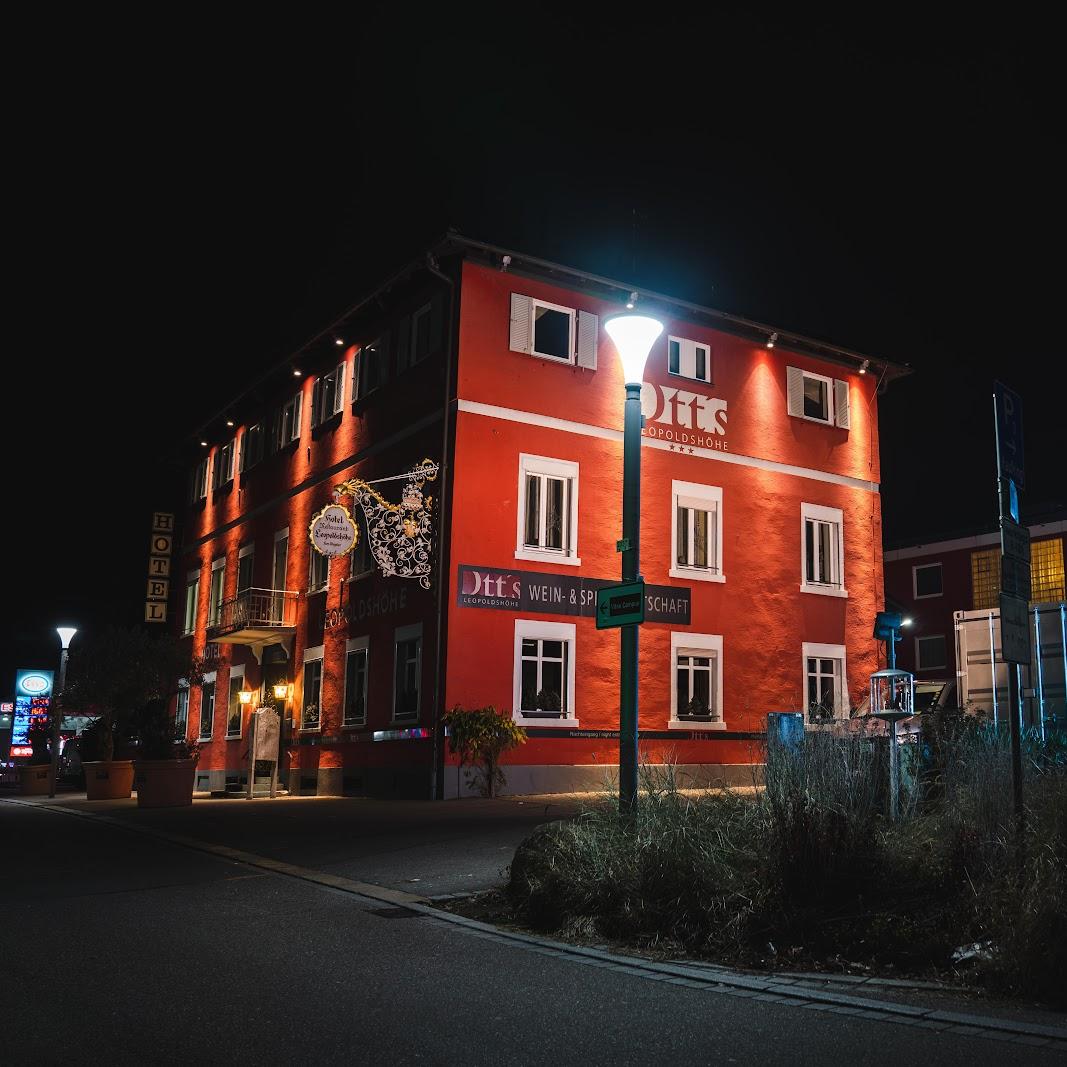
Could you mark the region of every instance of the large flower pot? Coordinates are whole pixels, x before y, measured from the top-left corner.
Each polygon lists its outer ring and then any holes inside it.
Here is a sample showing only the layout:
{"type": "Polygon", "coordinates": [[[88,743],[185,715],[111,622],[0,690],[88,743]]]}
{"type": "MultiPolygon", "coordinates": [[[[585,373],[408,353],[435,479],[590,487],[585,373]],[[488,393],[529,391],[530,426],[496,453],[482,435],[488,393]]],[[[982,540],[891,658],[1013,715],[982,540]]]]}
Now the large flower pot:
{"type": "Polygon", "coordinates": [[[86,786],[87,800],[106,800],[123,799],[131,797],[134,775],[133,761],[92,761],[83,763],[86,786]]]}
{"type": "Polygon", "coordinates": [[[18,768],[21,795],[47,795],[50,790],[50,764],[39,764],[38,765],[22,766],[18,768]]]}
{"type": "Polygon", "coordinates": [[[191,805],[197,760],[193,759],[178,760],[133,760],[134,782],[139,807],[170,807],[191,805]]]}

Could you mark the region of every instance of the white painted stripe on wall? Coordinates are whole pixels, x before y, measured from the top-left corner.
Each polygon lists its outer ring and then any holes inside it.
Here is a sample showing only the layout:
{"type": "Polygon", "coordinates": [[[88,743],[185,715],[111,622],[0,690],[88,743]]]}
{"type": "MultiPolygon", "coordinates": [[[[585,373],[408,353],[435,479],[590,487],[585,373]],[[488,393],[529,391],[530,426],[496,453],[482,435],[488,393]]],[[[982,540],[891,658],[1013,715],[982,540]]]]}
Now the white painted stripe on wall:
{"type": "MultiPolygon", "coordinates": [[[[685,446],[685,454],[742,466],[878,493],[879,483],[828,472],[732,453],[697,447],[685,446]]],[[[622,431],[494,405],[460,399],[457,403],[459,411],[507,421],[536,426],[613,441],[622,442],[622,431]]],[[[643,437],[642,446],[667,451],[674,451],[669,442],[643,437]]]]}
{"type": "MultiPolygon", "coordinates": [[[[989,533],[973,536],[923,544],[888,551],[883,555],[886,562],[926,556],[963,549],[973,549],[998,545],[1000,541],[1000,533],[989,533]]],[[[1049,523],[1030,525],[1029,530],[1032,540],[1053,536],[1057,534],[1067,533],[1067,519],[1049,523]]]]}

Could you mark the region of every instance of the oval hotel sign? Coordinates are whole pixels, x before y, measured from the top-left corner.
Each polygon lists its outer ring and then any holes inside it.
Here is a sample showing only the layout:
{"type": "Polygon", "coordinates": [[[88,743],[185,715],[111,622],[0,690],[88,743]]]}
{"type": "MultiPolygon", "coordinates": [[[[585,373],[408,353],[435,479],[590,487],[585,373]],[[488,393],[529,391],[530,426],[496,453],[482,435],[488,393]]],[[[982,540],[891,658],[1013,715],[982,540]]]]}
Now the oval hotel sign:
{"type": "Polygon", "coordinates": [[[326,507],[313,518],[309,528],[310,540],[316,551],[330,558],[338,558],[351,551],[358,542],[359,531],[347,509],[339,504],[331,504],[326,507]]]}
{"type": "Polygon", "coordinates": [[[19,669],[16,675],[16,690],[18,694],[30,697],[46,697],[51,695],[53,681],[53,671],[19,669]]]}

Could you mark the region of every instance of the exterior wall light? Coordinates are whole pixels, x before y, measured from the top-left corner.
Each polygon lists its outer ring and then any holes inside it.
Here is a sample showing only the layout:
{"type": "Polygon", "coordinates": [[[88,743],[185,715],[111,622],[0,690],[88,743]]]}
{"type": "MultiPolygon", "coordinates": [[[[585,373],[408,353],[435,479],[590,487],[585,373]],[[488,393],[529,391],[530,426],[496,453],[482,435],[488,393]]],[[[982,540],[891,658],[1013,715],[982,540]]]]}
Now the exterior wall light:
{"type": "Polygon", "coordinates": [[[250,704],[253,696],[253,690],[243,688],[238,691],[238,697],[240,704],[245,705],[250,704]]]}
{"type": "Polygon", "coordinates": [[[772,332],[768,339],[765,346],[769,349],[773,349],[778,338],[777,332],[772,332]]]}
{"type": "Polygon", "coordinates": [[[288,683],[278,683],[273,686],[273,691],[274,695],[277,700],[286,700],[289,696],[292,686],[288,683]]]}

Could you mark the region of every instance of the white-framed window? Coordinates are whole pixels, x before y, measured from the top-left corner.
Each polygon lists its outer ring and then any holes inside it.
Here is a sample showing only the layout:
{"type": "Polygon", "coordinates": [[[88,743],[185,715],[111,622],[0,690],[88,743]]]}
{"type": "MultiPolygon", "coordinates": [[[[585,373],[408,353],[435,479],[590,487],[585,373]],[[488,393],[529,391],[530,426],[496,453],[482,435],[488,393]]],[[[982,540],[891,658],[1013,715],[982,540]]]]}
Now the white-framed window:
{"type": "Polygon", "coordinates": [[[849,703],[847,689],[846,656],[844,645],[805,642],[802,646],[803,669],[806,717],[808,722],[818,722],[849,717],[849,703]]]}
{"type": "Polygon", "coordinates": [[[418,721],[420,712],[422,629],[421,622],[396,629],[394,639],[394,674],[393,719],[394,723],[413,723],[418,721]]]}
{"type": "Polygon", "coordinates": [[[344,361],[335,367],[330,373],[319,377],[314,381],[311,422],[312,427],[316,427],[342,411],[345,398],[346,367],[344,361]]]}
{"type": "Polygon", "coordinates": [[[213,489],[218,489],[232,481],[234,476],[236,443],[235,437],[217,450],[213,474],[213,489]]]}
{"type": "Polygon", "coordinates": [[[183,634],[188,635],[193,634],[196,628],[199,598],[200,570],[195,570],[187,573],[183,634]]]}
{"type": "Polygon", "coordinates": [[[915,600],[940,597],[943,595],[943,583],[942,564],[938,562],[929,564],[922,564],[913,566],[913,596],[915,600]]]}
{"type": "Polygon", "coordinates": [[[250,470],[263,460],[264,452],[264,442],[265,436],[263,423],[255,423],[246,429],[241,439],[239,455],[239,471],[243,473],[250,470]]]}
{"type": "Polygon", "coordinates": [[[843,512],[839,509],[807,503],[801,503],[801,591],[846,597],[847,592],[844,586],[843,559],[843,512]]]}
{"type": "Polygon", "coordinates": [[[279,450],[300,438],[301,426],[302,393],[298,392],[280,410],[278,420],[278,436],[276,445],[279,450]]]}
{"type": "Polygon", "coordinates": [[[673,336],[668,336],[668,370],[670,374],[710,384],[712,380],[711,359],[711,349],[709,344],[673,336]]]}
{"type": "Polygon", "coordinates": [[[671,668],[672,672],[670,718],[668,725],[671,729],[726,730],[723,707],[723,639],[721,635],[703,634],[684,631],[671,631],[671,668]]]}
{"type": "Polygon", "coordinates": [[[300,729],[306,731],[315,731],[321,729],[321,713],[324,646],[320,645],[307,648],[304,653],[301,718],[300,729]]]}
{"type": "Polygon", "coordinates": [[[318,552],[314,547],[309,547],[309,592],[317,592],[327,588],[329,579],[329,570],[330,558],[318,552]]]}
{"type": "Polygon", "coordinates": [[[850,387],[847,381],[835,379],[796,367],[787,367],[787,410],[789,415],[827,425],[850,429],[850,387]]]}
{"type": "Polygon", "coordinates": [[[238,557],[237,590],[238,594],[252,587],[253,583],[254,543],[247,543],[239,548],[238,557]]]}
{"type": "Polygon", "coordinates": [[[530,341],[529,354],[570,363],[574,363],[575,347],[576,309],[530,298],[530,341]]]}
{"type": "Polygon", "coordinates": [[[387,338],[383,336],[362,346],[356,358],[356,386],[353,397],[353,401],[363,398],[383,384],[387,378],[388,366],[387,360],[388,354],[387,338]]]}
{"type": "Polygon", "coordinates": [[[190,691],[187,683],[178,690],[176,704],[174,726],[174,737],[176,741],[185,740],[188,728],[189,701],[190,691]]]}
{"type": "Polygon", "coordinates": [[[201,689],[201,695],[198,730],[198,740],[205,741],[211,739],[213,732],[213,723],[215,703],[216,683],[216,672],[212,671],[204,674],[201,689]]]}
{"type": "Polygon", "coordinates": [[[598,315],[517,293],[512,293],[509,344],[511,350],[590,370],[596,370],[599,335],[598,315]]]}
{"type": "Polygon", "coordinates": [[[948,651],[947,642],[945,635],[931,635],[915,638],[915,661],[917,670],[930,670],[947,668],[948,651]]]}
{"type": "Polygon", "coordinates": [[[723,522],[722,487],[672,480],[672,537],[673,553],[669,576],[687,579],[717,582],[725,582],[722,564],[723,522]]]}
{"type": "Polygon", "coordinates": [[[576,624],[544,622],[537,620],[515,620],[513,718],[518,722],[533,722],[548,726],[577,727],[578,723],[575,706],[575,652],[576,624]]]}
{"type": "Polygon", "coordinates": [[[231,665],[228,684],[227,704],[226,739],[240,738],[243,733],[244,707],[240,702],[239,695],[244,686],[245,664],[231,665]]]}
{"type": "Polygon", "coordinates": [[[219,557],[212,562],[211,567],[209,587],[208,616],[207,626],[217,626],[221,620],[225,575],[225,557],[219,557]]]}
{"type": "Polygon", "coordinates": [[[346,641],[345,687],[342,720],[342,726],[349,727],[367,725],[367,702],[369,659],[369,638],[365,636],[346,641]]]}
{"type": "Polygon", "coordinates": [[[196,467],[192,476],[190,494],[191,501],[195,503],[207,497],[209,482],[209,457],[205,456],[196,467]]]}
{"type": "Polygon", "coordinates": [[[579,463],[519,453],[519,467],[516,559],[553,562],[577,566],[582,562],[577,555],[579,463]]]}

